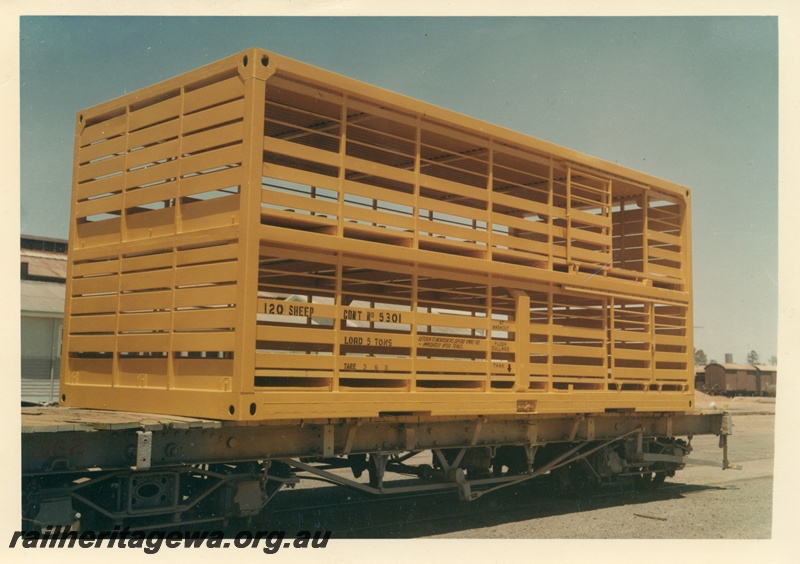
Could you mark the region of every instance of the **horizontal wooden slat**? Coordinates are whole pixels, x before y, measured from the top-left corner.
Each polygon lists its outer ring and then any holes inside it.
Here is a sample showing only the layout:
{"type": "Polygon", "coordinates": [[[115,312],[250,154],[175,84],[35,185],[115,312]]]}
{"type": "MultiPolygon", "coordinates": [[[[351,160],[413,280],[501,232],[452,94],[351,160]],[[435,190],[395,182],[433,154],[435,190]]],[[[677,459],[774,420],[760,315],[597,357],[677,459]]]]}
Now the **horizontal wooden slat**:
{"type": "Polygon", "coordinates": [[[93,144],[79,149],[78,156],[78,162],[84,164],[96,159],[113,155],[120,153],[124,153],[126,149],[126,137],[118,137],[114,139],[93,144]]]}
{"type": "Polygon", "coordinates": [[[110,292],[116,292],[118,285],[118,278],[112,275],[110,276],[103,276],[74,279],[72,285],[72,295],[105,293],[110,292]]]}
{"type": "MultiPolygon", "coordinates": [[[[437,313],[415,313],[415,324],[420,325],[472,329],[479,329],[486,330],[490,323],[499,323],[498,321],[485,318],[472,317],[463,315],[452,315],[437,313]]],[[[504,322],[512,327],[516,327],[513,322],[504,322]]]]}
{"type": "Polygon", "coordinates": [[[344,164],[348,171],[352,171],[405,183],[414,185],[415,177],[414,172],[409,170],[394,167],[350,156],[344,157],[344,164]]]}
{"type": "Polygon", "coordinates": [[[185,115],[182,120],[183,132],[185,135],[199,130],[209,128],[224,123],[242,119],[244,114],[244,100],[240,99],[194,113],[190,115],[185,115]]]}
{"type": "Polygon", "coordinates": [[[491,196],[493,204],[505,206],[531,215],[536,214],[545,217],[552,215],[555,211],[552,207],[546,204],[529,200],[500,192],[494,191],[491,196]]]}
{"type": "Polygon", "coordinates": [[[183,175],[210,170],[220,167],[241,163],[243,159],[243,150],[241,145],[234,145],[232,146],[213,150],[196,155],[186,157],[181,160],[181,171],[183,175]]]}
{"type": "Polygon", "coordinates": [[[215,284],[235,281],[237,274],[236,269],[232,269],[230,264],[226,263],[212,263],[214,264],[187,266],[176,268],[176,276],[175,280],[176,286],[185,286],[201,284],[215,284]]]}
{"type": "Polygon", "coordinates": [[[572,259],[582,261],[600,264],[611,263],[611,256],[610,252],[605,252],[582,249],[572,246],[569,253],[572,259]]]}
{"type": "Polygon", "coordinates": [[[403,208],[410,208],[412,195],[411,194],[392,189],[379,187],[364,183],[359,182],[356,180],[344,180],[343,185],[346,196],[358,196],[398,205],[403,208]]]}
{"type": "Polygon", "coordinates": [[[186,177],[180,180],[180,196],[189,196],[221,189],[240,186],[242,182],[243,175],[243,171],[242,167],[235,167],[209,173],[186,177]]]}
{"type": "Polygon", "coordinates": [[[237,322],[237,310],[234,308],[206,308],[202,309],[177,311],[174,314],[173,326],[175,330],[215,329],[222,328],[232,328],[236,326],[237,322]]]}
{"type": "Polygon", "coordinates": [[[301,210],[330,215],[335,217],[338,216],[339,206],[337,202],[333,202],[301,195],[288,193],[275,190],[262,190],[262,203],[289,208],[295,210],[301,210]]]}
{"type": "Polygon", "coordinates": [[[173,181],[153,186],[127,191],[125,195],[125,205],[127,209],[154,203],[158,203],[175,199],[178,194],[177,182],[173,181]]]}
{"type": "Polygon", "coordinates": [[[572,208],[569,213],[571,222],[573,223],[577,222],[599,227],[611,228],[611,217],[605,216],[585,212],[572,208]]]}
{"type": "Polygon", "coordinates": [[[569,345],[553,344],[551,349],[554,356],[572,356],[590,358],[603,358],[606,354],[605,347],[601,346],[591,346],[569,345]]]}
{"type": "Polygon", "coordinates": [[[126,334],[117,336],[117,345],[119,352],[164,352],[169,350],[170,340],[170,335],[166,333],[155,334],[155,333],[141,334],[126,334]]]}
{"type": "MultiPolygon", "coordinates": [[[[490,218],[496,232],[501,225],[510,229],[541,234],[545,235],[549,234],[551,230],[551,226],[545,221],[519,218],[514,216],[506,215],[495,212],[491,214],[490,218]]],[[[517,237],[521,234],[516,233],[517,237]]]]}
{"type": "Polygon", "coordinates": [[[443,214],[466,220],[487,221],[489,217],[488,212],[470,207],[426,197],[418,197],[418,207],[421,217],[425,217],[427,214],[422,215],[422,210],[428,210],[439,214],[443,214]]]}
{"type": "Polygon", "coordinates": [[[191,154],[211,148],[234,143],[241,143],[244,133],[244,126],[242,121],[229,124],[200,132],[183,138],[181,144],[181,150],[182,154],[191,154]]]}
{"type": "Polygon", "coordinates": [[[656,362],[687,363],[688,358],[687,353],[662,352],[657,350],[655,353],[654,358],[656,362]]]}
{"type": "Polygon", "coordinates": [[[569,232],[571,239],[601,246],[606,246],[610,247],[612,241],[611,236],[607,234],[597,233],[588,230],[572,228],[569,232]]]}
{"type": "Polygon", "coordinates": [[[664,380],[688,382],[693,376],[693,373],[691,369],[678,370],[668,369],[654,369],[654,378],[659,381],[664,380]]]}
{"type": "Polygon", "coordinates": [[[181,288],[176,290],[174,299],[176,308],[197,306],[224,305],[235,304],[236,300],[236,285],[216,285],[191,288],[181,288]]]}
{"type": "Polygon", "coordinates": [[[670,277],[678,280],[682,280],[683,276],[682,270],[663,266],[649,262],[647,268],[648,273],[664,276],[670,277]]]}
{"type": "Polygon", "coordinates": [[[156,125],[131,133],[127,137],[127,145],[130,150],[150,145],[167,140],[173,139],[178,137],[180,132],[180,120],[172,120],[167,122],[156,125]]]}
{"type": "Polygon", "coordinates": [[[119,331],[164,331],[170,329],[170,312],[149,312],[145,313],[133,313],[121,314],[119,317],[119,331]]]}
{"type": "Polygon", "coordinates": [[[687,346],[688,342],[688,337],[682,336],[667,335],[663,335],[655,334],[654,339],[656,345],[684,346],[687,346]]]}
{"type": "Polygon", "coordinates": [[[166,309],[170,309],[172,302],[172,295],[170,291],[166,290],[159,290],[161,291],[142,292],[123,294],[119,297],[119,303],[120,311],[127,312],[166,309]]]}
{"type": "Polygon", "coordinates": [[[604,378],[606,374],[606,368],[602,366],[586,366],[580,365],[554,364],[552,368],[554,379],[557,379],[561,376],[596,378],[604,378]]]}
{"type": "Polygon", "coordinates": [[[111,158],[83,165],[78,168],[77,182],[82,183],[94,179],[123,171],[125,164],[125,155],[120,155],[111,158]]]}
{"type": "Polygon", "coordinates": [[[124,257],[122,260],[122,273],[141,271],[139,270],[152,270],[157,269],[170,268],[174,259],[171,252],[167,252],[157,253],[151,253],[139,256],[124,257]]]}
{"type": "Polygon", "coordinates": [[[683,259],[683,255],[679,252],[658,247],[652,245],[648,247],[648,256],[655,258],[659,258],[675,262],[680,264],[683,259]]]}
{"type": "MultiPolygon", "coordinates": [[[[485,361],[467,360],[422,359],[416,359],[416,369],[418,373],[432,373],[441,372],[451,374],[461,374],[466,375],[485,374],[489,365],[485,361]]],[[[377,359],[381,361],[384,359],[377,359]]]]}
{"type": "Polygon", "coordinates": [[[173,389],[212,392],[229,392],[231,387],[233,364],[231,360],[227,359],[187,358],[175,359],[173,372],[175,376],[173,389]]]}
{"type": "Polygon", "coordinates": [[[72,314],[105,313],[108,312],[115,312],[117,307],[117,295],[108,295],[106,296],[90,296],[73,298],[70,302],[69,309],[72,314]]]}
{"type": "Polygon", "coordinates": [[[489,350],[490,341],[484,338],[458,335],[438,335],[418,334],[416,342],[417,349],[421,349],[441,351],[442,356],[446,356],[449,351],[468,351],[481,352],[489,350]]]}
{"type": "Polygon", "coordinates": [[[334,331],[330,329],[324,328],[311,329],[307,327],[301,327],[297,328],[284,326],[276,327],[259,325],[257,329],[257,340],[264,341],[307,343],[333,344],[336,336],[334,331]]]}
{"type": "Polygon", "coordinates": [[[223,80],[222,80],[184,94],[184,113],[189,114],[207,107],[215,106],[221,103],[240,98],[244,96],[244,89],[243,78],[237,75],[223,80]]]}
{"type": "Polygon", "coordinates": [[[650,361],[654,354],[649,350],[643,350],[619,348],[614,348],[612,352],[612,357],[616,360],[629,360],[650,361]]]}
{"type": "Polygon", "coordinates": [[[649,333],[632,331],[618,330],[613,330],[611,336],[613,341],[632,342],[639,342],[650,343],[651,338],[649,333]]]}
{"type": "Polygon", "coordinates": [[[159,161],[178,158],[179,144],[178,140],[173,140],[162,143],[159,143],[146,148],[133,151],[128,154],[126,163],[128,170],[134,169],[144,165],[154,164],[159,161]]]}
{"type": "Polygon", "coordinates": [[[616,380],[632,380],[649,381],[652,376],[652,368],[630,367],[614,367],[612,370],[612,378],[616,380]]]}
{"type": "Polygon", "coordinates": [[[349,313],[355,308],[346,308],[348,312],[347,316],[334,305],[330,304],[324,304],[300,302],[294,302],[283,300],[264,299],[260,298],[258,301],[258,313],[270,316],[274,319],[289,318],[336,319],[350,319],[358,316],[358,313],[349,313]]]}
{"type": "MultiPolygon", "coordinates": [[[[178,266],[224,261],[235,260],[238,255],[238,245],[234,244],[221,244],[223,245],[207,246],[191,249],[181,250],[177,255],[176,260],[178,266]]],[[[233,267],[236,265],[229,265],[233,267]]]]}
{"type": "Polygon", "coordinates": [[[646,235],[648,240],[671,245],[682,246],[682,238],[674,235],[660,232],[648,229],[646,235]]]}
{"type": "Polygon", "coordinates": [[[463,198],[473,199],[479,201],[488,201],[488,192],[487,190],[424,174],[424,170],[419,176],[420,186],[429,188],[455,196],[463,198]]]}
{"type": "Polygon", "coordinates": [[[181,204],[181,215],[183,222],[183,231],[187,232],[195,230],[206,232],[210,229],[234,226],[239,223],[239,195],[236,194],[217,198],[181,204]]]}
{"type": "Polygon", "coordinates": [[[97,333],[114,332],[116,328],[116,314],[108,314],[106,315],[97,315],[75,316],[71,317],[69,324],[69,330],[71,334],[80,333],[97,333]]]}
{"type": "Polygon", "coordinates": [[[415,226],[414,218],[399,214],[351,206],[345,206],[343,212],[344,220],[357,220],[369,222],[375,224],[401,228],[407,231],[412,231],[415,226]]]}
{"type": "Polygon", "coordinates": [[[146,127],[153,124],[175,118],[179,115],[181,106],[181,98],[176,95],[167,99],[130,112],[128,130],[135,131],[146,127]]]}
{"type": "Polygon", "coordinates": [[[67,351],[73,353],[111,352],[115,350],[115,337],[112,335],[105,336],[93,335],[71,335],[67,340],[67,351]]]}
{"type": "Polygon", "coordinates": [[[80,135],[80,142],[81,146],[85,146],[100,140],[115,137],[125,132],[127,120],[127,114],[123,114],[85,127],[80,135]]]}
{"type": "Polygon", "coordinates": [[[111,196],[89,200],[77,203],[75,207],[75,218],[78,219],[111,212],[118,212],[122,209],[123,203],[123,197],[120,193],[111,196]]]}
{"type": "Polygon", "coordinates": [[[176,351],[230,351],[234,350],[235,342],[235,333],[232,331],[209,331],[207,332],[192,332],[174,333],[173,338],[172,349],[176,351]]]}
{"type": "Polygon", "coordinates": [[[263,166],[263,176],[274,179],[327,189],[334,191],[338,191],[339,182],[338,178],[301,170],[266,162],[263,166]]]}
{"type": "Polygon", "coordinates": [[[122,190],[124,186],[125,177],[121,174],[118,175],[91,181],[76,186],[74,190],[74,196],[76,201],[80,201],[100,195],[118,192],[122,190]]]}
{"type": "Polygon", "coordinates": [[[121,275],[120,285],[122,291],[130,291],[163,288],[171,288],[174,275],[172,269],[130,273],[121,275]]]}
{"type": "Polygon", "coordinates": [[[178,177],[179,165],[178,160],[174,160],[163,163],[153,165],[130,172],[125,175],[125,187],[128,189],[178,177]]]}
{"type": "Polygon", "coordinates": [[[272,137],[264,137],[264,150],[290,156],[301,159],[330,166],[338,167],[342,158],[338,152],[332,152],[301,144],[272,137]]]}
{"type": "Polygon", "coordinates": [[[552,253],[554,257],[566,257],[566,250],[562,247],[553,247],[544,242],[532,241],[524,238],[514,237],[493,233],[491,237],[494,248],[499,252],[498,256],[502,256],[502,253],[506,252],[506,248],[512,251],[510,255],[514,256],[514,250],[526,253],[532,253],[536,255],[527,258],[536,259],[537,257],[547,257],[548,253],[552,253]]]}
{"type": "Polygon", "coordinates": [[[136,241],[138,239],[148,239],[167,236],[172,236],[177,234],[176,214],[176,207],[170,205],[169,207],[152,209],[139,213],[131,214],[126,215],[126,232],[125,234],[126,242],[136,241]]]}
{"type": "Polygon", "coordinates": [[[573,260],[577,260],[587,262],[592,262],[598,264],[605,264],[611,262],[611,252],[591,251],[587,249],[583,249],[573,246],[569,252],[570,256],[573,260]]]}
{"type": "Polygon", "coordinates": [[[256,369],[263,368],[304,370],[332,370],[338,358],[332,355],[300,354],[262,353],[257,353],[255,363],[256,369]]]}
{"type": "Polygon", "coordinates": [[[601,340],[605,338],[605,331],[601,329],[586,328],[566,326],[557,324],[553,324],[549,329],[551,333],[555,336],[573,338],[580,338],[601,340]]]}
{"type": "Polygon", "coordinates": [[[418,224],[418,228],[420,232],[427,232],[436,235],[440,235],[455,239],[462,240],[467,242],[484,243],[488,242],[488,235],[486,231],[471,229],[470,227],[446,223],[435,220],[431,221],[419,219],[418,224]]]}

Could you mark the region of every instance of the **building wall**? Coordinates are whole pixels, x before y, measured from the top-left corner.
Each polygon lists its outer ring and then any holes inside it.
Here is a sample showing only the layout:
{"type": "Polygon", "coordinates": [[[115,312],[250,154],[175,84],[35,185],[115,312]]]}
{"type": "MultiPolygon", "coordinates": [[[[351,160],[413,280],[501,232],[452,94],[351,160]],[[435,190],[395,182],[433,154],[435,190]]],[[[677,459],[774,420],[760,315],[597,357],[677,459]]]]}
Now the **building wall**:
{"type": "Polygon", "coordinates": [[[22,344],[21,357],[22,387],[22,400],[35,403],[57,401],[60,364],[60,350],[62,319],[42,316],[22,315],[21,320],[21,340],[22,344]]]}
{"type": "Polygon", "coordinates": [[[21,398],[22,402],[43,403],[54,402],[58,400],[61,352],[61,340],[64,310],[66,259],[67,245],[65,241],[22,236],[21,241],[21,316],[20,320],[21,352],[21,398]]]}

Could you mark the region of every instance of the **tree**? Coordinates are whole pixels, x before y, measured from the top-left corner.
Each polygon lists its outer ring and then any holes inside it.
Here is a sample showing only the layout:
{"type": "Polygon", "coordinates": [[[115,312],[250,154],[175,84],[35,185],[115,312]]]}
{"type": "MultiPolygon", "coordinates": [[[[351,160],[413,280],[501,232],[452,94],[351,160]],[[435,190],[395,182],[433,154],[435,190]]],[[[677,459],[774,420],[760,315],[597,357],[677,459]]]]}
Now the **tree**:
{"type": "Polygon", "coordinates": [[[759,357],[758,353],[754,350],[752,350],[748,353],[747,358],[747,363],[750,364],[755,365],[759,364],[759,357]]]}
{"type": "Polygon", "coordinates": [[[707,357],[705,353],[702,349],[694,349],[694,364],[697,366],[704,366],[708,364],[707,357]]]}
{"type": "Polygon", "coordinates": [[[772,355],[770,358],[770,365],[775,366],[777,366],[778,360],[776,355],[772,355]]]}

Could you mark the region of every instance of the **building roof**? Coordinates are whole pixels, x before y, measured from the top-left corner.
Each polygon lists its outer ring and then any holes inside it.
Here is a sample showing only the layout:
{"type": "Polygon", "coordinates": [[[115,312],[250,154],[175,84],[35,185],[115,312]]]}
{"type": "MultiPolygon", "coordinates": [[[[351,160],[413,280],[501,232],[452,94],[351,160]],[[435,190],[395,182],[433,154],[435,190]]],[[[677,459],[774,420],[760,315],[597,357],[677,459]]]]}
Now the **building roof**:
{"type": "Polygon", "coordinates": [[[57,282],[64,282],[66,278],[68,242],[64,240],[22,235],[20,241],[21,275],[22,280],[41,280],[57,282]]]}
{"type": "Polygon", "coordinates": [[[61,283],[27,280],[21,280],[21,309],[22,313],[55,314],[63,315],[65,298],[65,285],[61,283]]]}
{"type": "Polygon", "coordinates": [[[23,248],[21,251],[21,264],[27,264],[27,270],[23,270],[23,278],[41,278],[66,280],[67,259],[67,255],[62,253],[27,249],[23,248]]]}
{"type": "Polygon", "coordinates": [[[736,371],[754,371],[756,368],[762,372],[777,372],[777,366],[767,365],[738,364],[724,363],[711,363],[706,367],[714,365],[722,366],[725,370],[736,371]]]}

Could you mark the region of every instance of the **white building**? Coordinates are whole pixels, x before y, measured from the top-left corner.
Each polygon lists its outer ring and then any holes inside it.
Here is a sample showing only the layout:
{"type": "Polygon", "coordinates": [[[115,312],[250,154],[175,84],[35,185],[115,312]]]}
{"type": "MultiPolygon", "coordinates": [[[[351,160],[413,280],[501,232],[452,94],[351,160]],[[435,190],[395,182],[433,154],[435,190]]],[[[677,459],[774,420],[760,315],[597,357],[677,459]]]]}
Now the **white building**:
{"type": "Polygon", "coordinates": [[[21,367],[22,383],[21,387],[22,401],[38,403],[57,401],[61,350],[61,336],[64,311],[67,256],[67,242],[61,240],[21,236],[21,367]]]}

